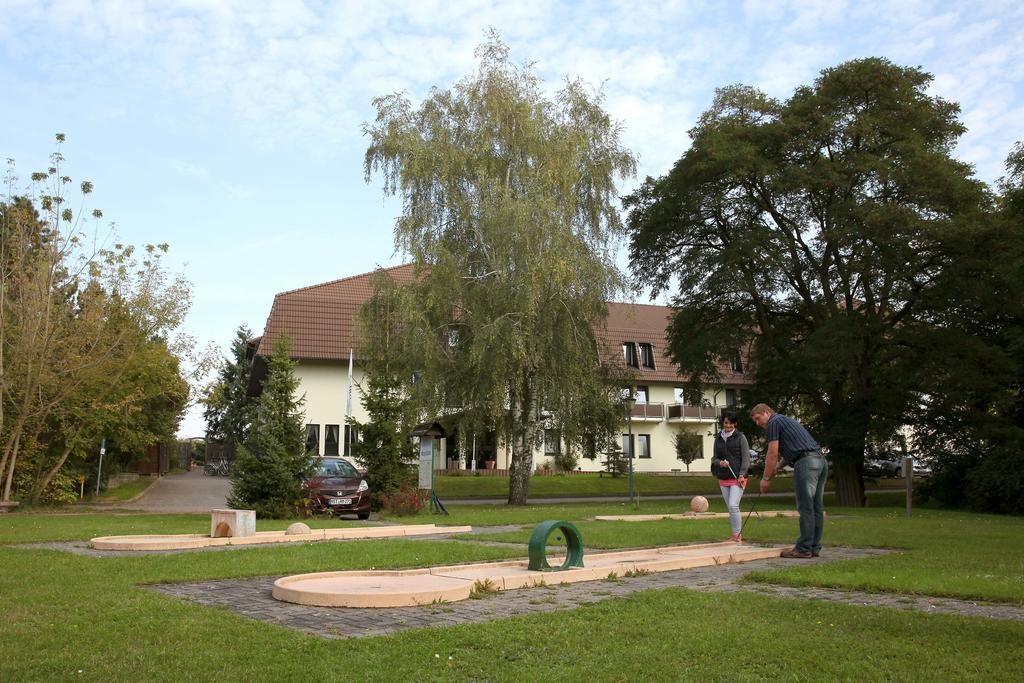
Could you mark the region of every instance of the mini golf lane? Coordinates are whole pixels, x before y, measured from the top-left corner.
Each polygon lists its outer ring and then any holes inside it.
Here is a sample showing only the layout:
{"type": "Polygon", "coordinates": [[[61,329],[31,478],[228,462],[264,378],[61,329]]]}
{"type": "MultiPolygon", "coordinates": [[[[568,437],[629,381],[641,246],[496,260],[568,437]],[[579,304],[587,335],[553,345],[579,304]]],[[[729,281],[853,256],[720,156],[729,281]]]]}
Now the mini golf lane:
{"type": "MultiPolygon", "coordinates": [[[[627,521],[631,522],[650,521],[664,519],[680,520],[689,519],[725,519],[729,517],[729,512],[716,513],[704,512],[706,513],[686,512],[688,513],[668,514],[633,515],[596,516],[595,519],[601,521],[627,521]]],[[[793,509],[784,511],[754,511],[753,516],[760,519],[778,517],[798,517],[799,513],[793,509]]]]}
{"type": "Polygon", "coordinates": [[[545,572],[528,570],[526,561],[471,564],[398,571],[344,571],[305,574],[283,577],[274,583],[272,594],[278,600],[312,606],[341,607],[397,607],[421,605],[442,601],[452,602],[467,599],[476,584],[490,582],[490,589],[505,590],[544,585],[605,579],[612,573],[621,576],[628,572],[658,572],[779,557],[782,549],[725,542],[587,554],[584,567],[545,572]]]}
{"type": "Polygon", "coordinates": [[[472,526],[438,526],[427,524],[423,525],[407,525],[339,528],[312,530],[308,533],[288,534],[284,531],[259,532],[251,536],[227,537],[213,537],[201,534],[112,536],[92,538],[90,544],[96,550],[176,550],[223,546],[245,546],[265,544],[307,542],[341,539],[367,539],[462,533],[471,532],[472,526]]]}

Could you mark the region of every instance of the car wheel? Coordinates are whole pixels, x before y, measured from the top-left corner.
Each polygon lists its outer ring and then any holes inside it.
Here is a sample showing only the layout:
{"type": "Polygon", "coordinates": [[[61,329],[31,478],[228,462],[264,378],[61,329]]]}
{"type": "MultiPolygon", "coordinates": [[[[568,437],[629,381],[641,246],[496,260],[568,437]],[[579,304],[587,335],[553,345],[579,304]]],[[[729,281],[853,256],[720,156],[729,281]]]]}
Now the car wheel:
{"type": "Polygon", "coordinates": [[[357,513],[357,518],[360,520],[366,520],[370,517],[369,513],[357,513]]]}

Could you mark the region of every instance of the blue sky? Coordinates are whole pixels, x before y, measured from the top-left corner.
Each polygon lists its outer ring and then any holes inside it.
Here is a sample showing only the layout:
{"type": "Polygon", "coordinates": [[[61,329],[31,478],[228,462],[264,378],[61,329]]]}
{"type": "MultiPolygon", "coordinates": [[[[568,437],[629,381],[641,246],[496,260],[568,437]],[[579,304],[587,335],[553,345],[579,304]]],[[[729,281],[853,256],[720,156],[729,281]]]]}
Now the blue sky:
{"type": "MultiPolygon", "coordinates": [[[[899,64],[921,66],[936,77],[931,92],[960,103],[968,130],[956,151],[987,183],[997,180],[1012,142],[1024,137],[1024,10],[1019,2],[832,1],[664,2],[432,2],[377,2],[185,0],[179,2],[0,0],[0,156],[15,159],[20,177],[45,167],[55,132],[65,133],[69,175],[95,182],[94,202],[116,226],[119,239],[133,244],[170,242],[170,265],[193,282],[194,303],[184,328],[199,344],[227,345],[240,322],[261,333],[274,293],[402,262],[393,249],[392,227],[399,205],[382,197],[380,182],[364,183],[361,164],[366,143],[359,126],[371,118],[371,97],[403,90],[416,102],[433,86],[445,88],[474,68],[473,50],[489,25],[499,29],[517,61],[529,60],[553,89],[565,74],[604,84],[607,109],[624,124],[624,142],[640,156],[639,177],[663,174],[688,146],[687,131],[710,102],[716,86],[746,83],[782,99],[822,69],[859,56],[883,56],[899,64]]],[[[186,437],[203,433],[200,412],[193,409],[180,429],[186,437]]]]}

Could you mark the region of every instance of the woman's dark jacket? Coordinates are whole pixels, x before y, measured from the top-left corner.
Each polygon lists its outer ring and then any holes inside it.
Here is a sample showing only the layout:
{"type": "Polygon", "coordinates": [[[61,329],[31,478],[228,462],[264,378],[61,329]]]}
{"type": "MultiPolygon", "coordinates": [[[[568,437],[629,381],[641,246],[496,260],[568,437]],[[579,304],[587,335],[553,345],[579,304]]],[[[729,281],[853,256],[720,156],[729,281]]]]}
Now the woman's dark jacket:
{"type": "Polygon", "coordinates": [[[746,476],[750,466],[750,454],[748,442],[744,434],[740,430],[735,430],[730,438],[724,439],[720,431],[715,434],[713,457],[717,460],[727,460],[732,468],[732,472],[723,462],[719,467],[712,466],[712,472],[720,479],[730,479],[746,476]]]}

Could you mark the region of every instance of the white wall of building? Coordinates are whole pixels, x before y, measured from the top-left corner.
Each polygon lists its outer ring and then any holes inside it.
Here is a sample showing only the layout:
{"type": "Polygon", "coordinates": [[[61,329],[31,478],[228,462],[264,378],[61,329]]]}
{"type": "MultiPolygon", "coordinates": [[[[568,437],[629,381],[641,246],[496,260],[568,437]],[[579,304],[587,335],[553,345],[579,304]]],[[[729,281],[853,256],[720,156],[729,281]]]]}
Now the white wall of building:
{"type": "MultiPolygon", "coordinates": [[[[296,375],[299,380],[298,398],[304,397],[304,424],[319,424],[319,453],[323,455],[327,424],[339,425],[343,440],[348,386],[347,362],[313,361],[301,361],[296,368],[296,375]]],[[[686,465],[675,458],[674,435],[679,432],[686,432],[703,436],[703,457],[690,464],[690,472],[709,472],[713,448],[713,436],[718,427],[713,420],[673,420],[633,417],[632,428],[638,457],[640,452],[639,435],[650,435],[651,458],[635,457],[633,461],[634,472],[686,472],[686,465]]],[[[664,404],[665,416],[669,406],[675,404],[675,385],[666,383],[658,384],[647,384],[649,391],[649,403],[664,404]]],[[[356,365],[353,372],[353,417],[364,424],[369,420],[358,385],[365,377],[364,371],[356,365]]],[[[594,461],[580,456],[577,466],[584,471],[600,471],[604,469],[603,457],[599,455],[594,461]]],[[[510,452],[499,440],[496,466],[500,469],[508,469],[510,452]]],[[[724,390],[708,390],[703,397],[711,405],[722,405],[726,402],[724,390]]],[[[545,455],[542,445],[534,451],[534,464],[539,467],[553,467],[553,459],[545,455]]],[[[436,452],[435,467],[445,467],[446,451],[443,439],[436,452]]],[[[628,423],[622,423],[620,434],[628,434],[628,423]]],[[[467,466],[463,457],[459,467],[467,466]]]]}
{"type": "MultiPolygon", "coordinates": [[[[344,438],[348,384],[348,362],[314,361],[300,361],[295,370],[295,374],[299,381],[299,387],[296,393],[296,398],[304,398],[302,409],[304,416],[304,424],[318,424],[320,428],[318,453],[323,455],[327,424],[339,425],[341,438],[344,438]]],[[[361,395],[357,384],[363,380],[364,373],[359,367],[355,367],[353,373],[353,417],[360,422],[368,422],[368,415],[361,401],[361,395]]]]}

